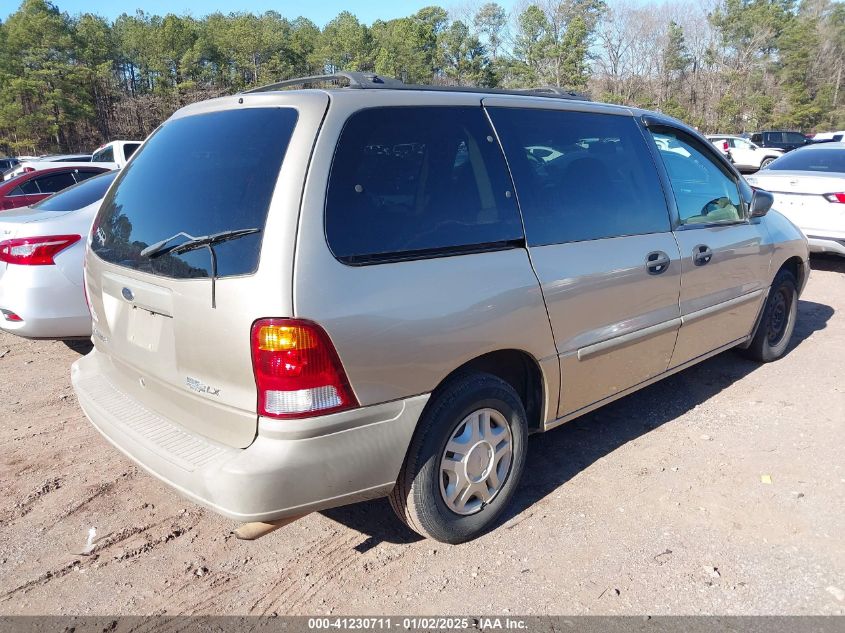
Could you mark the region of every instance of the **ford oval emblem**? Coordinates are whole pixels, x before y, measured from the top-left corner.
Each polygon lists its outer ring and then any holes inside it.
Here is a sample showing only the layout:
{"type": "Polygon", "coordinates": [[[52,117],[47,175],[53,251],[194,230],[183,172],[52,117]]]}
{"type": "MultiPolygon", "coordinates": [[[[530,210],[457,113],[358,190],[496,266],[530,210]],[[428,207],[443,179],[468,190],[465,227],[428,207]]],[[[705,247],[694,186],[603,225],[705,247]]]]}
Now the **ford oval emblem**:
{"type": "Polygon", "coordinates": [[[122,290],[122,296],[128,301],[133,301],[134,299],[134,294],[131,289],[124,287],[122,290]]]}

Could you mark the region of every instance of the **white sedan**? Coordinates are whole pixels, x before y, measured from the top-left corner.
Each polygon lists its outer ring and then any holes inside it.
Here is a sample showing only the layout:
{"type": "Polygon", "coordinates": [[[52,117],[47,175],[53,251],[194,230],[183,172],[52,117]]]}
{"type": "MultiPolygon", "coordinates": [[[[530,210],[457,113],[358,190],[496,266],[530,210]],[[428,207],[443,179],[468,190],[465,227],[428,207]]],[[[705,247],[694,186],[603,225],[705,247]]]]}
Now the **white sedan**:
{"type": "Polygon", "coordinates": [[[804,232],[808,239],[811,252],[827,252],[845,256],[845,143],[835,142],[805,146],[786,154],[746,180],[754,187],[766,190],[774,194],[775,200],[772,208],[786,216],[804,232]]]}
{"type": "Polygon", "coordinates": [[[66,338],[89,337],[91,333],[91,322],[83,287],[83,257],[88,234],[103,197],[118,172],[110,171],[68,188],[31,206],[0,213],[0,329],[27,338],[66,338]]]}

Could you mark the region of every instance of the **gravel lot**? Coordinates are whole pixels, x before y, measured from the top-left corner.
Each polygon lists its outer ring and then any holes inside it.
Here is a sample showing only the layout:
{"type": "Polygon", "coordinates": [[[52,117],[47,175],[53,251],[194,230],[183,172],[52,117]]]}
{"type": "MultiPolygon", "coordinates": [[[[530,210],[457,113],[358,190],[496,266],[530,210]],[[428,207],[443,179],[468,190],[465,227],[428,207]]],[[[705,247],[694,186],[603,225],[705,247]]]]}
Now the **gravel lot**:
{"type": "Polygon", "coordinates": [[[794,346],[783,360],[762,367],[728,352],[540,437],[530,439],[528,474],[502,527],[475,542],[453,547],[422,540],[398,523],[385,500],[314,514],[253,543],[239,542],[230,533],[236,524],[190,504],[135,467],[101,438],[80,413],[69,382],[69,367],[86,345],[26,341],[0,333],[0,614],[338,614],[546,614],[845,614],[845,260],[818,259],[800,307],[794,346]],[[92,525],[100,538],[92,556],[79,556],[92,525]]]}

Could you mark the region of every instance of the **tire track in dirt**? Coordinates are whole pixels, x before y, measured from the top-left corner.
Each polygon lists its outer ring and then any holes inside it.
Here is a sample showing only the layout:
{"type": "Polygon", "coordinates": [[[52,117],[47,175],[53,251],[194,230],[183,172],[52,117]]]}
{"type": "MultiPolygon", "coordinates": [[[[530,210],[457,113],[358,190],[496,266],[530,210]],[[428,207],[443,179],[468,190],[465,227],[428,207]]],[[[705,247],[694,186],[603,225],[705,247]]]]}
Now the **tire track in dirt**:
{"type": "Polygon", "coordinates": [[[254,602],[249,614],[266,616],[283,606],[282,614],[292,614],[315,585],[318,579],[325,586],[338,576],[332,570],[344,569],[359,555],[354,546],[361,536],[355,533],[345,535],[341,533],[335,535],[315,549],[309,550],[307,555],[299,558],[289,570],[288,574],[254,602]],[[315,578],[309,585],[302,587],[301,579],[306,572],[309,578],[315,578]],[[267,603],[259,610],[259,605],[267,599],[267,603]],[[285,600],[290,597],[290,601],[285,600]]]}
{"type": "Polygon", "coordinates": [[[132,481],[138,474],[137,469],[132,468],[110,481],[102,482],[96,485],[93,492],[80,501],[73,505],[58,517],[57,521],[62,520],[75,514],[100,497],[112,492],[122,482],[132,481]]]}
{"type": "Polygon", "coordinates": [[[243,613],[254,615],[265,615],[279,609],[281,604],[285,603],[284,610],[278,612],[290,614],[292,605],[299,605],[322,587],[316,587],[317,582],[324,586],[326,581],[338,577],[330,570],[345,570],[361,555],[353,548],[360,539],[360,535],[340,532],[323,539],[314,545],[291,552],[287,560],[279,562],[271,560],[248,571],[213,571],[208,575],[207,586],[197,592],[196,583],[184,584],[174,594],[190,593],[189,597],[173,606],[172,612],[189,615],[200,615],[206,612],[220,612],[222,601],[233,594],[229,589],[230,581],[237,580],[239,591],[248,605],[243,613]],[[302,587],[302,579],[307,573],[309,585],[302,587]]]}
{"type": "MultiPolygon", "coordinates": [[[[129,561],[149,552],[183,535],[190,530],[179,527],[172,527],[171,530],[164,535],[131,549],[125,551],[119,556],[114,557],[112,561],[122,562],[129,561]]],[[[100,566],[109,564],[107,561],[100,566]]]]}
{"type": "Polygon", "coordinates": [[[71,507],[58,517],[58,520],[63,520],[73,515],[99,497],[104,495],[111,491],[115,486],[117,482],[113,481],[111,482],[104,482],[97,485],[95,491],[80,501],[72,505],[71,507]]]}
{"type": "MultiPolygon", "coordinates": [[[[17,593],[28,590],[40,585],[45,585],[54,579],[62,577],[77,567],[84,566],[83,559],[75,559],[70,563],[62,567],[48,571],[0,595],[0,599],[6,599],[17,593]]],[[[88,556],[90,561],[97,561],[101,552],[112,546],[154,527],[153,525],[128,527],[112,535],[107,535],[96,545],[92,549],[88,556]]],[[[109,561],[103,561],[99,566],[104,567],[109,561]]]]}
{"type": "Polygon", "coordinates": [[[14,595],[21,592],[25,592],[37,586],[44,585],[54,579],[60,578],[71,572],[80,565],[80,560],[75,560],[70,563],[62,567],[52,570],[46,572],[37,577],[1,594],[0,595],[0,601],[5,601],[9,599],[14,595]]]}
{"type": "MultiPolygon", "coordinates": [[[[220,572],[210,572],[206,578],[207,586],[197,592],[197,582],[203,582],[199,579],[194,579],[196,582],[186,583],[178,590],[186,590],[192,592],[196,599],[190,610],[178,609],[167,609],[175,615],[197,616],[208,615],[208,611],[219,613],[231,613],[231,605],[221,601],[221,597],[231,595],[227,585],[232,581],[242,579],[241,575],[227,571],[220,572]]],[[[163,626],[155,631],[162,633],[181,631],[182,627],[177,624],[172,627],[163,626]]]]}
{"type": "Polygon", "coordinates": [[[78,568],[84,568],[96,562],[101,569],[113,563],[121,563],[133,560],[145,554],[182,536],[193,529],[197,522],[194,516],[194,522],[186,526],[181,526],[177,524],[178,519],[186,515],[176,515],[165,518],[160,521],[139,526],[130,526],[122,529],[115,533],[107,535],[97,542],[88,554],[74,560],[66,565],[46,572],[5,592],[0,595],[0,601],[4,601],[21,592],[26,592],[36,587],[45,585],[54,580],[62,577],[78,568]],[[155,528],[163,526],[169,522],[171,527],[165,534],[108,558],[103,555],[110,549],[138,535],[142,535],[155,528]]]}
{"type": "MultiPolygon", "coordinates": [[[[366,559],[364,554],[355,549],[363,535],[356,531],[333,531],[332,535],[290,553],[288,560],[278,563],[271,561],[240,574],[231,570],[210,573],[206,587],[198,592],[195,583],[182,585],[174,594],[189,593],[191,598],[180,602],[171,612],[190,615],[226,610],[225,602],[233,596],[230,581],[238,581],[236,589],[249,606],[245,609],[244,614],[266,616],[275,613],[290,615],[315,611],[314,601],[321,595],[332,592],[354,580],[350,572],[361,563],[362,573],[370,573],[372,569],[390,566],[403,558],[405,551],[401,550],[398,555],[366,559]]],[[[229,610],[240,606],[229,603],[229,610]]]]}
{"type": "Polygon", "coordinates": [[[62,477],[54,477],[49,479],[37,489],[29,494],[24,500],[18,503],[12,511],[8,513],[8,517],[7,521],[10,523],[29,514],[37,503],[52,492],[61,488],[63,481],[62,477]]]}
{"type": "Polygon", "coordinates": [[[316,596],[322,592],[334,589],[339,586],[343,586],[347,571],[361,561],[362,554],[355,550],[354,546],[360,539],[358,535],[353,535],[346,543],[333,551],[343,550],[338,558],[331,561],[329,568],[324,571],[319,567],[309,572],[309,577],[314,579],[308,585],[301,586],[297,583],[291,584],[283,594],[272,600],[268,607],[264,609],[262,615],[277,611],[284,606],[282,613],[299,614],[303,612],[303,608],[307,610],[316,596]],[[290,599],[285,602],[286,597],[290,599]]]}
{"type": "Polygon", "coordinates": [[[144,543],[131,548],[118,555],[113,555],[111,559],[107,559],[100,562],[100,567],[104,567],[114,562],[125,562],[139,557],[186,534],[194,529],[199,522],[202,512],[196,511],[192,513],[187,512],[176,515],[171,515],[160,520],[143,526],[129,526],[112,535],[108,535],[95,545],[91,552],[92,556],[101,554],[116,545],[138,535],[150,536],[146,534],[155,528],[168,526],[164,534],[154,538],[150,538],[144,543]],[[186,523],[180,520],[189,519],[186,523]]]}

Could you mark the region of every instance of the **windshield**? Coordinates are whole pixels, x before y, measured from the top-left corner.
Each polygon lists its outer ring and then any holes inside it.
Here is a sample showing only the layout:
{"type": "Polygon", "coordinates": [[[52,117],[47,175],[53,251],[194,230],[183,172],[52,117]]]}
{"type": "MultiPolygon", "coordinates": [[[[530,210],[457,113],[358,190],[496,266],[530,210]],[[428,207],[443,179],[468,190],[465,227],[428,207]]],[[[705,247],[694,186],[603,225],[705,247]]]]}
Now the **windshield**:
{"type": "Polygon", "coordinates": [[[819,148],[807,148],[793,151],[779,158],[770,164],[766,169],[773,170],[808,171],[836,173],[845,173],[845,149],[817,147],[819,148]]]}
{"type": "Polygon", "coordinates": [[[70,211],[83,208],[103,198],[109,186],[119,172],[115,171],[92,177],[65,189],[33,205],[32,208],[45,211],[70,211]]]}
{"type": "MultiPolygon", "coordinates": [[[[266,107],[220,111],[178,118],[167,122],[138,150],[105,199],[93,228],[92,250],[105,261],[155,274],[176,278],[207,277],[211,275],[211,259],[206,249],[172,253],[153,258],[141,254],[146,248],[179,233],[200,236],[251,228],[263,229],[281,165],[297,119],[295,109],[266,107]]],[[[262,234],[258,232],[215,246],[220,277],[253,273],[257,268],[262,234]]]]}

